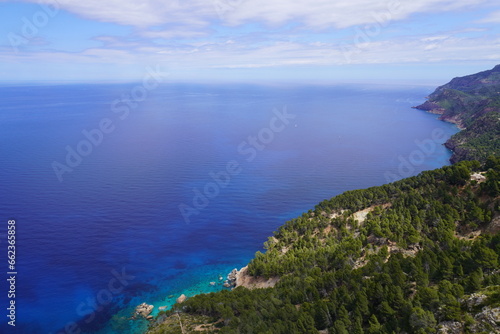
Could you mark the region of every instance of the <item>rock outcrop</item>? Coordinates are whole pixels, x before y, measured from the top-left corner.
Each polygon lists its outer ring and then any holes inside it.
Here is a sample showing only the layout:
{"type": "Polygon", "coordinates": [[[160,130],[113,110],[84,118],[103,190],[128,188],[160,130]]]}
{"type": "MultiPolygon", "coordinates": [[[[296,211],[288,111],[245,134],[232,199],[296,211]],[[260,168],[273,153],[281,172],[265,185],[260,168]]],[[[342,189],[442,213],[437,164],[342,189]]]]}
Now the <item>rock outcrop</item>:
{"type": "Polygon", "coordinates": [[[138,305],[135,310],[135,315],[137,316],[141,316],[147,319],[149,318],[151,313],[154,308],[154,306],[153,305],[149,305],[145,303],[141,303],[143,304],[138,305]]]}
{"type": "Polygon", "coordinates": [[[473,325],[472,332],[483,332],[487,331],[490,333],[500,333],[500,307],[494,308],[488,306],[483,308],[481,312],[475,315],[473,319],[477,321],[477,323],[473,325]]]}
{"type": "Polygon", "coordinates": [[[268,279],[264,277],[255,277],[248,274],[248,266],[241,268],[241,270],[237,272],[236,276],[235,285],[236,287],[241,286],[245,287],[249,289],[263,288],[267,288],[274,287],[279,280],[279,277],[272,277],[268,279]]]}
{"type": "Polygon", "coordinates": [[[462,304],[463,302],[466,306],[468,310],[473,310],[473,309],[482,305],[485,303],[488,297],[486,295],[478,293],[474,293],[466,298],[462,299],[462,304]]]}
{"type": "Polygon", "coordinates": [[[491,234],[495,234],[500,232],[500,215],[498,216],[493,218],[491,222],[489,224],[486,229],[486,232],[491,234]]]}
{"type": "Polygon", "coordinates": [[[448,322],[443,322],[439,323],[438,328],[438,334],[462,334],[463,332],[463,327],[461,323],[460,322],[446,321],[448,322]]]}
{"type": "Polygon", "coordinates": [[[184,302],[187,298],[184,294],[181,294],[176,300],[176,302],[180,304],[184,302]]]}
{"type": "Polygon", "coordinates": [[[224,283],[223,286],[227,288],[233,288],[241,286],[245,287],[249,289],[263,288],[274,287],[278,281],[280,277],[274,277],[267,279],[263,277],[255,277],[248,274],[248,266],[245,266],[238,271],[237,269],[234,269],[228,274],[227,279],[224,283]]]}
{"type": "Polygon", "coordinates": [[[227,279],[224,283],[223,286],[227,288],[232,288],[236,286],[236,280],[238,272],[239,271],[235,268],[228,274],[227,279]]]}

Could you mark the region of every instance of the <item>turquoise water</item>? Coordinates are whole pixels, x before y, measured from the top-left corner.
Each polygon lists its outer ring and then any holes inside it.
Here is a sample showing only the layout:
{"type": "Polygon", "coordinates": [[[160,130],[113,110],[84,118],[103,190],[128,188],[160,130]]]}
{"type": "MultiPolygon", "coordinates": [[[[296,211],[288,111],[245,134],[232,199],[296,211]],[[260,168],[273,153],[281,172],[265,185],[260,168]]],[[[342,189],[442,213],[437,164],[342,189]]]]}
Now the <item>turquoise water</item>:
{"type": "MultiPolygon", "coordinates": [[[[17,225],[17,333],[69,333],[68,327],[88,333],[137,333],[145,326],[144,322],[128,320],[134,308],[143,302],[155,305],[155,314],[160,306],[169,306],[181,294],[191,295],[223,289],[220,285],[212,287],[209,283],[248,263],[275,229],[286,221],[314,207],[318,202],[351,189],[366,188],[448,164],[450,153],[441,143],[458,131],[454,126],[437,120],[436,116],[409,108],[423,102],[433,87],[341,86],[165,85],[147,93],[147,97],[131,106],[119,101],[136,85],[73,85],[0,88],[0,159],[2,166],[0,173],[0,220],[16,219],[17,225]],[[82,153],[79,162],[74,156],[67,162],[70,150],[82,153]],[[54,169],[54,162],[58,163],[62,183],[54,169]],[[61,173],[61,164],[71,169],[61,173]]],[[[0,323],[0,332],[13,331],[4,323],[0,323]]],[[[0,239],[6,240],[6,226],[0,229],[0,239]]],[[[6,283],[1,281],[0,291],[6,291],[6,283]]],[[[2,293],[2,304],[8,302],[2,293]]]]}

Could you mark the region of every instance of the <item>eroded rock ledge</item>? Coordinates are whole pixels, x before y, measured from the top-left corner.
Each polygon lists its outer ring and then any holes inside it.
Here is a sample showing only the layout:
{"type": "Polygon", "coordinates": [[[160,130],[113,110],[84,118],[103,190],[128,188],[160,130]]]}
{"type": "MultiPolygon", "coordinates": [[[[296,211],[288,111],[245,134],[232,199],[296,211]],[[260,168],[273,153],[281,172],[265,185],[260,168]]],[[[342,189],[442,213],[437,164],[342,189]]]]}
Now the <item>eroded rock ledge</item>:
{"type": "Polygon", "coordinates": [[[240,269],[236,274],[235,286],[237,287],[241,286],[245,287],[249,289],[266,288],[274,287],[279,280],[279,277],[272,277],[268,279],[264,277],[255,277],[248,274],[248,265],[240,269]]]}

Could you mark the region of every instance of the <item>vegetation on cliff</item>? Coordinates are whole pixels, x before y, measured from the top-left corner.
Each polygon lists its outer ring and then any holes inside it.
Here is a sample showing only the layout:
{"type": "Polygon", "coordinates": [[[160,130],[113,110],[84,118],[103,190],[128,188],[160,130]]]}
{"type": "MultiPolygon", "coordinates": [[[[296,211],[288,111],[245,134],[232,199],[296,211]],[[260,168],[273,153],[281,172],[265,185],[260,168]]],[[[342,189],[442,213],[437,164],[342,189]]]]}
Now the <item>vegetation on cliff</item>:
{"type": "Polygon", "coordinates": [[[456,162],[464,160],[476,160],[484,162],[489,155],[500,155],[500,64],[492,69],[475,74],[452,79],[449,83],[439,87],[431,94],[426,102],[416,108],[429,111],[441,115],[440,119],[455,123],[464,130],[453,136],[447,141],[446,146],[454,151],[451,161],[456,162]]]}
{"type": "Polygon", "coordinates": [[[317,333],[322,330],[334,333],[434,333],[441,326],[458,326],[467,332],[490,333],[500,329],[497,315],[500,310],[500,206],[500,159],[491,157],[482,168],[478,162],[465,162],[428,172],[387,185],[348,192],[321,203],[313,210],[284,224],[265,244],[266,253],[257,253],[247,268],[252,275],[267,277],[279,276],[280,280],[274,288],[249,290],[241,286],[231,291],[194,296],[158,318],[155,333],[179,333],[163,327],[162,323],[177,311],[197,319],[201,316],[211,318],[211,331],[221,333],[317,333]]]}

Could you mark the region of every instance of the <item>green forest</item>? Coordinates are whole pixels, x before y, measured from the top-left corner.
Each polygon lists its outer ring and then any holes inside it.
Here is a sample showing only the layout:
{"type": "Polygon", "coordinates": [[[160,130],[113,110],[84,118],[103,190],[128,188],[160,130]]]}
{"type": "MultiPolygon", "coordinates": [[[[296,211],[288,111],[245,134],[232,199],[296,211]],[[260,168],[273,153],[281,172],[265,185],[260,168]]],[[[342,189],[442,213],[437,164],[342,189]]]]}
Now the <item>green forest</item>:
{"type": "Polygon", "coordinates": [[[274,288],[250,290],[240,286],[233,290],[195,296],[159,316],[150,333],[181,333],[177,313],[182,313],[184,325],[205,323],[207,332],[230,333],[347,333],[436,333],[440,326],[458,326],[466,333],[493,333],[500,329],[500,267],[499,263],[500,245],[500,157],[491,157],[482,165],[476,161],[459,163],[386,185],[361,190],[349,191],[319,204],[312,210],[280,227],[265,244],[266,253],[258,252],[249,265],[251,275],[267,277],[279,276],[279,281],[274,288]],[[361,210],[368,211],[362,222],[352,217],[361,210]],[[472,174],[481,176],[479,181],[470,179],[472,174]],[[176,321],[165,321],[171,317],[176,321]]]}

